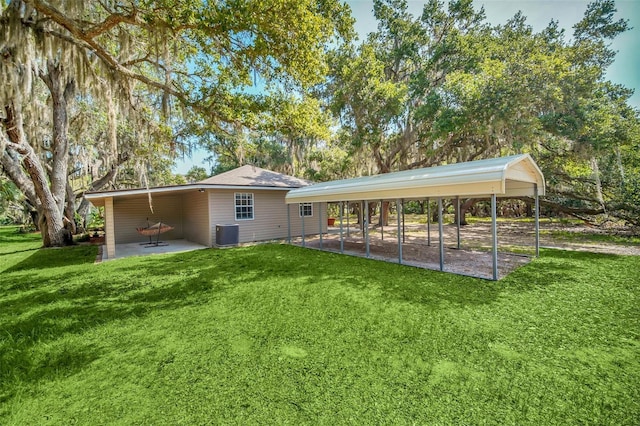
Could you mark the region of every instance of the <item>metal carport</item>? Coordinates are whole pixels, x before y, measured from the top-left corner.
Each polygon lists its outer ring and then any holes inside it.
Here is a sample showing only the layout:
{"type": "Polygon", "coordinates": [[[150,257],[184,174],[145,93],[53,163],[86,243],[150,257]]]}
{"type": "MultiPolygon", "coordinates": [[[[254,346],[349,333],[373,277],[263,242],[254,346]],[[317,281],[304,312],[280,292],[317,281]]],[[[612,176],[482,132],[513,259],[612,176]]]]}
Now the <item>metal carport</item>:
{"type": "MultiPolygon", "coordinates": [[[[439,245],[440,253],[440,271],[444,270],[444,243],[442,235],[442,199],[467,197],[482,198],[491,197],[493,280],[498,280],[498,266],[497,216],[496,207],[498,197],[503,198],[532,197],[535,201],[535,254],[539,256],[539,197],[545,194],[545,183],[543,174],[529,154],[518,155],[453,164],[321,183],[293,190],[288,193],[285,199],[287,204],[298,203],[329,202],[340,203],[352,201],[396,200],[399,212],[402,200],[428,198],[437,198],[439,210],[438,223],[440,231],[439,245]]],[[[402,245],[398,231],[398,259],[402,264],[402,245]]],[[[340,222],[340,237],[342,242],[342,216],[340,222]]],[[[368,231],[365,240],[368,257],[368,231]]]]}

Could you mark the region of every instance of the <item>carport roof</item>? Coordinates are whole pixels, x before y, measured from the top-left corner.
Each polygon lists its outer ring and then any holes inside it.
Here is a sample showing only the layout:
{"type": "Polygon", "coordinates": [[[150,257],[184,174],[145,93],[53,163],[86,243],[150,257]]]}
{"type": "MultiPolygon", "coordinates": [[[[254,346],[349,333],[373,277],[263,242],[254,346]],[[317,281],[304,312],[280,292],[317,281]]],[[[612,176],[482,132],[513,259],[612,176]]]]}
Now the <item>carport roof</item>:
{"type": "Polygon", "coordinates": [[[529,154],[518,155],[431,167],[322,183],[292,190],[286,196],[286,203],[317,202],[330,202],[364,200],[395,199],[402,198],[409,199],[433,197],[487,197],[493,194],[502,197],[534,196],[536,185],[539,196],[545,194],[545,183],[543,174],[529,154]]]}

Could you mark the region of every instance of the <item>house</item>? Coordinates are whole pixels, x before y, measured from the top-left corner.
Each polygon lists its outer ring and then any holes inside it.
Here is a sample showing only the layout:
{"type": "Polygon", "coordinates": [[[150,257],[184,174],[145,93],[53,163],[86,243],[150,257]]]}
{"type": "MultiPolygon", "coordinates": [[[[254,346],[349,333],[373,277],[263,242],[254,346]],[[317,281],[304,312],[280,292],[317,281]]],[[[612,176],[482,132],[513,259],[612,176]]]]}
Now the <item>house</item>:
{"type": "Polygon", "coordinates": [[[170,225],[173,229],[161,235],[164,241],[183,239],[209,247],[215,246],[217,225],[238,224],[238,239],[240,243],[288,238],[308,234],[326,233],[326,203],[304,203],[292,207],[285,203],[285,196],[290,190],[310,185],[309,181],[248,165],[235,169],[192,184],[86,193],[86,197],[93,205],[105,207],[106,259],[114,258],[120,244],[141,243],[149,240],[136,229],[160,222],[170,225]]]}

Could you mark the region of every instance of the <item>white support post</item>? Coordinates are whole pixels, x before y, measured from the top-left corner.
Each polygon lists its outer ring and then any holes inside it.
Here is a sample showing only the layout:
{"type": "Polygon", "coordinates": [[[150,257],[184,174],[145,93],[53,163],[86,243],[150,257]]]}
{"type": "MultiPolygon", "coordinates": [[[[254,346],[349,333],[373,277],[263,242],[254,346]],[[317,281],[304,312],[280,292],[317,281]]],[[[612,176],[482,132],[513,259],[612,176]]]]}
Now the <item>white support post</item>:
{"type": "Polygon", "coordinates": [[[440,271],[444,271],[444,242],[443,227],[442,204],[442,198],[438,196],[438,215],[439,237],[439,255],[440,271]]]}
{"type": "Polygon", "coordinates": [[[498,251],[497,228],[497,199],[496,194],[492,194],[491,199],[492,230],[492,276],[494,281],[498,281],[498,251]]]}
{"type": "Polygon", "coordinates": [[[115,242],[115,223],[113,203],[113,197],[109,197],[105,199],[105,204],[104,208],[105,214],[105,239],[107,254],[107,259],[111,259],[115,258],[116,251],[115,242]]]}

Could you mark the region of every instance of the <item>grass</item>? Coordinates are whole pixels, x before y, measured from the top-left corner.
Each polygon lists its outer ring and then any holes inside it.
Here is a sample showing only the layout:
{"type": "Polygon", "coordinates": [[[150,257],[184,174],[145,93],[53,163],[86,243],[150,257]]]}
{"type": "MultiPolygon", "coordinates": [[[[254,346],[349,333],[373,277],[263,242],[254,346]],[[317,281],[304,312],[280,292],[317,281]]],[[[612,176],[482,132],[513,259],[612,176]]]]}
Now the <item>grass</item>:
{"type": "Polygon", "coordinates": [[[37,238],[13,235],[13,229],[0,227],[0,425],[47,424],[461,424],[586,424],[637,425],[640,420],[640,323],[638,278],[640,270],[639,258],[544,249],[542,256],[498,283],[276,244],[118,260],[94,265],[95,247],[40,250],[37,238]]]}
{"type": "Polygon", "coordinates": [[[549,235],[559,241],[583,242],[600,243],[609,243],[621,245],[637,246],[640,245],[640,236],[630,236],[603,234],[591,233],[575,232],[564,230],[543,230],[540,235],[549,235]]]}

